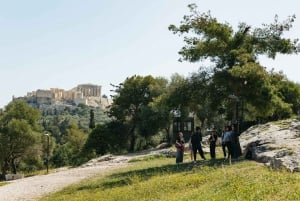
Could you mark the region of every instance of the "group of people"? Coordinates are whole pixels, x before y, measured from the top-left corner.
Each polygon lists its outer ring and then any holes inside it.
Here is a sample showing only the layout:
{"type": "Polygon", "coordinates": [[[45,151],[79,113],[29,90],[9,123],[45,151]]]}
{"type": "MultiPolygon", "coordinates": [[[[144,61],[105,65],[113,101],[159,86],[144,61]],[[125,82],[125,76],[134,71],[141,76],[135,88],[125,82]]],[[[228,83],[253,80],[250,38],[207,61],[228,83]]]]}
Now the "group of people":
{"type": "MultiPolygon", "coordinates": [[[[196,161],[197,151],[199,152],[201,158],[205,160],[206,160],[202,147],[201,142],[202,142],[202,138],[201,131],[200,127],[196,127],[196,132],[192,132],[189,142],[189,148],[191,151],[191,160],[196,161]]],[[[183,134],[182,132],[179,132],[178,136],[175,143],[175,147],[177,148],[176,161],[176,163],[180,163],[183,162],[183,156],[185,147],[185,143],[184,139],[183,134]]]]}
{"type": "MultiPolygon", "coordinates": [[[[238,157],[241,153],[239,151],[239,143],[237,146],[237,137],[234,132],[234,131],[231,126],[225,126],[225,128],[221,136],[221,141],[224,158],[238,157]]],[[[197,152],[199,153],[200,157],[204,160],[206,160],[202,146],[201,141],[202,143],[202,136],[200,127],[196,127],[196,131],[191,133],[191,135],[189,141],[189,145],[190,155],[191,161],[192,161],[196,162],[197,156],[197,152]]],[[[176,150],[177,148],[176,159],[176,163],[182,163],[184,154],[185,146],[184,136],[182,132],[179,132],[175,144],[176,150]]],[[[216,158],[216,146],[218,138],[218,135],[216,131],[210,131],[210,135],[208,139],[209,143],[210,153],[211,160],[216,158]]]]}

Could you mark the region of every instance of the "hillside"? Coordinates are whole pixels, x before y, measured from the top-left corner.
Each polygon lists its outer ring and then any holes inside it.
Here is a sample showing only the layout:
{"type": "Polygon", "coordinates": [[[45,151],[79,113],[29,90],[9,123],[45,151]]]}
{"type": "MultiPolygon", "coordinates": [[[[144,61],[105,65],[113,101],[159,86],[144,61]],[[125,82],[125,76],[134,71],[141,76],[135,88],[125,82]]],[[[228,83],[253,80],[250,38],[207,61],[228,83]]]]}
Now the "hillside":
{"type": "MultiPolygon", "coordinates": [[[[233,161],[232,166],[218,155],[216,160],[200,160],[196,164],[190,163],[188,152],[186,152],[184,164],[176,165],[174,157],[175,148],[163,149],[143,152],[121,156],[115,156],[109,155],[96,158],[78,168],[64,169],[46,175],[36,176],[14,181],[7,185],[0,187],[0,194],[9,200],[32,199],[58,191],[67,186],[88,178],[85,182],[76,185],[49,197],[51,201],[53,197],[62,198],[70,195],[77,200],[86,200],[87,197],[94,201],[108,193],[117,199],[123,196],[122,192],[128,192],[128,189],[134,189],[139,195],[136,199],[144,198],[146,191],[151,194],[150,198],[159,196],[159,200],[175,200],[177,190],[184,188],[186,198],[178,200],[206,200],[215,196],[213,200],[247,200],[278,200],[282,198],[289,200],[300,200],[299,192],[295,191],[299,186],[299,174],[290,174],[284,171],[270,171],[254,162],[254,160],[278,169],[287,169],[293,172],[299,171],[300,124],[299,120],[286,120],[253,126],[240,135],[240,141],[244,155],[250,150],[252,154],[251,161],[243,160],[243,157],[233,161]],[[124,169],[122,174],[116,173],[106,178],[105,174],[120,168],[124,169]],[[112,184],[112,188],[106,188],[107,184],[112,184]],[[132,169],[125,170],[128,164],[132,169]],[[185,188],[190,185],[194,188],[185,188]],[[101,191],[105,189],[106,193],[101,191]]],[[[134,198],[126,195],[127,201],[134,198]]]]}

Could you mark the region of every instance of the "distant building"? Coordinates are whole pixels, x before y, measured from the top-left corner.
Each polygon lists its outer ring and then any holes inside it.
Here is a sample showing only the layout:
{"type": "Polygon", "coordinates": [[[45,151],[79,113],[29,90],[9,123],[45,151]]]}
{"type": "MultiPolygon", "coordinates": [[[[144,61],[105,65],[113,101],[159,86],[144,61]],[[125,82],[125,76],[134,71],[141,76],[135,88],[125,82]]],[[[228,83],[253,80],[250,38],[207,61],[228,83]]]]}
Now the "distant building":
{"type": "Polygon", "coordinates": [[[87,98],[82,95],[84,94],[80,91],[76,91],[75,94],[74,99],[73,99],[76,105],[81,104],[79,103],[83,104],[88,105],[87,100],[87,98]]]}
{"type": "Polygon", "coordinates": [[[51,98],[49,99],[55,98],[53,93],[49,90],[44,90],[38,89],[36,92],[36,97],[39,98],[51,98]]]}
{"type": "Polygon", "coordinates": [[[60,105],[64,103],[67,104],[73,104],[77,105],[79,104],[83,104],[96,107],[101,107],[104,109],[111,104],[112,104],[112,100],[101,96],[101,86],[92,84],[81,84],[75,87],[70,90],[66,90],[57,88],[52,88],[49,90],[45,90],[39,89],[36,91],[28,92],[26,97],[13,98],[13,101],[17,99],[24,99],[31,104],[35,105],[39,107],[44,104],[51,105],[49,104],[60,105]]]}
{"type": "Polygon", "coordinates": [[[84,97],[101,97],[101,86],[97,85],[89,84],[82,84],[80,85],[79,85],[75,88],[71,90],[73,90],[82,92],[84,97]]]}

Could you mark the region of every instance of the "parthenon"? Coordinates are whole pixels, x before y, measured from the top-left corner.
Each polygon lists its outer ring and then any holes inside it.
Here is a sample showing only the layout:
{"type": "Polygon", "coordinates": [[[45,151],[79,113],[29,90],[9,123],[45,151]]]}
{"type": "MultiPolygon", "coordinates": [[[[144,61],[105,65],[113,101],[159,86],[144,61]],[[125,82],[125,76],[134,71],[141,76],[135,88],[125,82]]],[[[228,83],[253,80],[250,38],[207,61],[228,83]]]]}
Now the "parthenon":
{"type": "Polygon", "coordinates": [[[29,92],[27,94],[25,98],[29,99],[33,99],[35,102],[42,103],[49,103],[54,104],[58,102],[72,102],[77,105],[81,103],[86,105],[99,106],[106,106],[108,105],[112,102],[106,98],[101,97],[101,87],[100,85],[88,84],[81,84],[69,90],[66,90],[58,88],[50,88],[50,90],[39,89],[35,91],[29,92]]]}

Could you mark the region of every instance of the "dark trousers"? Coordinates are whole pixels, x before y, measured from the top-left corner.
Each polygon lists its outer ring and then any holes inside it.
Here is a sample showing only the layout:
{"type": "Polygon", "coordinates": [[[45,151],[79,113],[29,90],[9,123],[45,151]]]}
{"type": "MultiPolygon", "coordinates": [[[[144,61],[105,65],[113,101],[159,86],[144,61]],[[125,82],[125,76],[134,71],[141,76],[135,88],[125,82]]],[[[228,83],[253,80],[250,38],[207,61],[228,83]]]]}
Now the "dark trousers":
{"type": "Polygon", "coordinates": [[[232,143],[230,142],[225,142],[226,148],[227,146],[228,154],[228,158],[232,157],[233,152],[232,147],[232,143]]]}
{"type": "Polygon", "coordinates": [[[181,150],[177,149],[176,158],[176,163],[182,163],[183,161],[183,157],[184,153],[183,150],[181,150]]]}
{"type": "Polygon", "coordinates": [[[222,148],[224,157],[226,157],[226,144],[224,143],[222,143],[222,148]]]}
{"type": "Polygon", "coordinates": [[[196,157],[197,151],[198,151],[201,157],[201,158],[205,160],[206,158],[205,159],[204,153],[202,149],[202,145],[201,144],[199,145],[192,145],[193,149],[194,159],[194,161],[196,161],[196,157]]]}
{"type": "Polygon", "coordinates": [[[216,157],[216,151],[215,153],[216,144],[215,143],[211,143],[210,146],[210,155],[212,159],[215,159],[216,157]]]}
{"type": "Polygon", "coordinates": [[[239,140],[237,137],[232,143],[232,156],[233,158],[237,158],[242,155],[241,147],[239,141],[239,140]]]}

